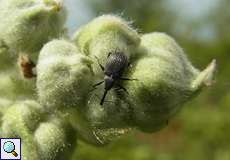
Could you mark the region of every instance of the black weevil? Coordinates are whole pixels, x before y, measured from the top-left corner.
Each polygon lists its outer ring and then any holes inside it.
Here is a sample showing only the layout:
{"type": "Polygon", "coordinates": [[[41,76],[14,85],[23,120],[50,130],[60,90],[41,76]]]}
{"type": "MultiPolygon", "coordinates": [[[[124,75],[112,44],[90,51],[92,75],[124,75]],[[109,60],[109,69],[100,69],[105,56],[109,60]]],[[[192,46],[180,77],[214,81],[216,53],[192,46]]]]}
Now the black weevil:
{"type": "Polygon", "coordinates": [[[94,89],[99,85],[105,82],[105,86],[104,88],[105,90],[102,98],[100,102],[100,105],[103,105],[104,101],[108,91],[115,86],[116,86],[118,90],[122,89],[126,92],[128,93],[126,89],[117,82],[120,80],[137,80],[135,79],[123,78],[122,75],[125,69],[129,66],[129,62],[128,58],[124,53],[115,51],[114,53],[110,52],[107,57],[107,60],[105,66],[101,65],[98,58],[96,57],[97,60],[100,67],[104,73],[104,80],[94,85],[93,86],[94,89]]]}

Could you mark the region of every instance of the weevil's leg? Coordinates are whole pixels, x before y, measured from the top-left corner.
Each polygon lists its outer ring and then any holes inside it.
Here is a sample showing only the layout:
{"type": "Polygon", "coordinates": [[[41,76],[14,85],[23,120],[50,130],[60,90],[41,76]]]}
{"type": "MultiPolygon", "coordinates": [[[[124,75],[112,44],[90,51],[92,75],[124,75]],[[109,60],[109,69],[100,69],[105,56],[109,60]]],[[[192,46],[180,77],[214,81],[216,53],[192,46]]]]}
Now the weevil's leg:
{"type": "MultiPolygon", "coordinates": [[[[104,100],[104,104],[105,102],[112,103],[116,103],[113,101],[108,101],[104,100]]],[[[99,100],[100,98],[96,93],[95,95],[99,100]]]]}
{"type": "Polygon", "coordinates": [[[104,81],[105,80],[102,81],[97,83],[93,85],[93,88],[97,88],[95,87],[103,83],[104,81]]]}
{"type": "Polygon", "coordinates": [[[100,102],[100,105],[103,105],[105,98],[107,94],[108,90],[105,90],[102,98],[100,102]]]}
{"type": "Polygon", "coordinates": [[[134,80],[138,80],[139,79],[134,79],[124,78],[122,77],[118,79],[123,80],[130,80],[130,81],[134,80]]]}
{"type": "Polygon", "coordinates": [[[98,57],[95,56],[95,58],[96,58],[99,65],[102,71],[104,71],[104,67],[99,61],[98,57]]]}
{"type": "Polygon", "coordinates": [[[102,81],[97,83],[92,86],[94,88],[89,91],[90,92],[91,92],[97,88],[95,87],[103,83],[104,81],[105,80],[102,81]]]}
{"type": "Polygon", "coordinates": [[[126,88],[125,88],[119,84],[116,85],[120,88],[117,88],[117,90],[123,89],[121,90],[123,90],[128,94],[129,94],[126,88]]]}
{"type": "Polygon", "coordinates": [[[109,52],[107,56],[107,58],[113,53],[109,52]]]}

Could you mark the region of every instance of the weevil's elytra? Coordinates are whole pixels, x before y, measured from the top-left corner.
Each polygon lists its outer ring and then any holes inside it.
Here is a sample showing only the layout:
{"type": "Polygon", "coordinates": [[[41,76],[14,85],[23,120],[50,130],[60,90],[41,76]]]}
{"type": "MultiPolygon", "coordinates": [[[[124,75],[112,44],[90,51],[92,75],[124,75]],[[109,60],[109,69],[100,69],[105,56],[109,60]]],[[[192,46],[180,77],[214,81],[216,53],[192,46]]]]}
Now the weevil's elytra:
{"type": "Polygon", "coordinates": [[[100,105],[103,105],[105,98],[109,90],[115,86],[118,88],[116,89],[121,89],[127,92],[127,90],[117,82],[120,80],[135,80],[133,79],[123,78],[122,76],[125,69],[128,67],[129,63],[128,57],[123,53],[122,52],[118,52],[114,51],[116,52],[110,52],[108,55],[107,60],[105,66],[101,65],[98,58],[96,56],[97,61],[101,68],[104,73],[104,80],[98,83],[93,86],[95,90],[96,87],[104,82],[105,84],[104,90],[105,89],[103,96],[101,100],[100,105]]]}
{"type": "Polygon", "coordinates": [[[105,65],[104,74],[108,76],[113,76],[111,77],[115,80],[116,79],[120,79],[126,67],[127,69],[128,65],[128,60],[127,56],[123,53],[119,52],[117,52],[113,54],[111,52],[109,55],[107,61],[105,65]]]}

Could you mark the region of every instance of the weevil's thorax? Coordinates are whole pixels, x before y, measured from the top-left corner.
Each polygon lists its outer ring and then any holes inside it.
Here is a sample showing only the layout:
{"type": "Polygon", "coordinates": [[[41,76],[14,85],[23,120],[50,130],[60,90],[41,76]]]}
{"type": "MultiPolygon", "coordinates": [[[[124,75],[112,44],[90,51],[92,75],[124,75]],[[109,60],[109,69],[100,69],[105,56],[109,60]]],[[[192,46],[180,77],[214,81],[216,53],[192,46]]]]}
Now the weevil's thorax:
{"type": "Polygon", "coordinates": [[[105,75],[104,79],[105,83],[105,89],[108,90],[109,90],[113,87],[114,83],[114,79],[110,76],[105,75]]]}
{"type": "Polygon", "coordinates": [[[124,70],[128,65],[128,58],[124,53],[120,52],[117,52],[109,54],[108,59],[107,57],[107,61],[105,65],[105,75],[110,76],[115,80],[120,78],[122,75],[124,71],[124,70]]]}

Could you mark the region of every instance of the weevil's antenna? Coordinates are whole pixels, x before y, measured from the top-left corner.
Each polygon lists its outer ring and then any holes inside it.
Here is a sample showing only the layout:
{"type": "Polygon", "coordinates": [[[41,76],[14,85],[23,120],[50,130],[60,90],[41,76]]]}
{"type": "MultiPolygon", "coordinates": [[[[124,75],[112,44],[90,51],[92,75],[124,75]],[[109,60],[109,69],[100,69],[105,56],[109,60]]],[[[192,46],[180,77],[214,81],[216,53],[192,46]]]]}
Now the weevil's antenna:
{"type": "Polygon", "coordinates": [[[96,58],[97,62],[100,67],[102,71],[104,71],[104,67],[100,62],[98,57],[97,56],[93,56],[96,58]]]}

